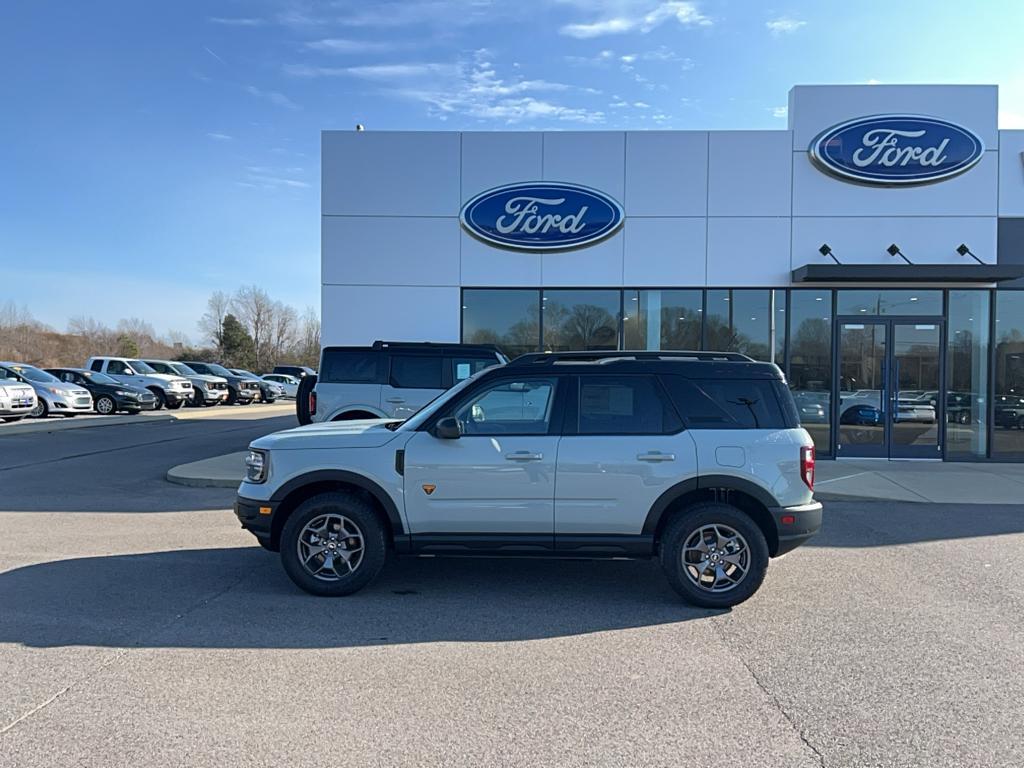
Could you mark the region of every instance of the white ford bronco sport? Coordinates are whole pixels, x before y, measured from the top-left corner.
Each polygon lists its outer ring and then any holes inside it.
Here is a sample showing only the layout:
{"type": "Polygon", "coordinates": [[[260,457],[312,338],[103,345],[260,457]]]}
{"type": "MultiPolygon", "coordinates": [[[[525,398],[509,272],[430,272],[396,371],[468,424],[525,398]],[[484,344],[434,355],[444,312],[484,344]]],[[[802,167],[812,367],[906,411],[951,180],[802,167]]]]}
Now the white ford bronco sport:
{"type": "Polygon", "coordinates": [[[658,558],[672,586],[689,602],[706,607],[730,607],[750,597],[762,583],[770,559],[790,551],[819,531],[823,507],[813,499],[814,449],[778,367],[730,352],[628,352],[529,354],[467,378],[407,420],[380,419],[309,425],[265,436],[252,443],[234,512],[266,549],[279,552],[285,571],[300,588],[318,595],[347,595],[370,583],[383,567],[389,549],[400,555],[464,555],[658,558]]]}

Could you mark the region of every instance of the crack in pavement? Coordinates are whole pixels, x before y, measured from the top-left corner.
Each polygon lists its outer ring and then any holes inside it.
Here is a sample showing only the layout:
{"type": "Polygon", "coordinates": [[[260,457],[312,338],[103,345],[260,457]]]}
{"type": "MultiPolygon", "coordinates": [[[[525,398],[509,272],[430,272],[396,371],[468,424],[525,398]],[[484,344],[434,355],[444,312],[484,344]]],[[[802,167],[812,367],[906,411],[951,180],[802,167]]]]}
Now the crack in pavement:
{"type": "Polygon", "coordinates": [[[255,573],[261,566],[255,566],[248,569],[223,588],[197,601],[183,611],[159,626],[151,632],[141,634],[128,646],[118,650],[89,673],[65,686],[42,702],[0,728],[0,738],[22,723],[60,699],[72,690],[94,679],[118,661],[124,658],[131,650],[139,648],[143,641],[164,631],[200,608],[204,607],[233,589],[255,573]]]}
{"type": "Polygon", "coordinates": [[[739,661],[758,687],[769,699],[776,710],[780,713],[803,744],[813,754],[820,768],[826,768],[824,756],[820,750],[810,741],[791,715],[785,708],[774,693],[770,690],[735,646],[731,643],[727,634],[721,624],[722,616],[714,616],[709,620],[712,626],[726,647],[739,661]]]}

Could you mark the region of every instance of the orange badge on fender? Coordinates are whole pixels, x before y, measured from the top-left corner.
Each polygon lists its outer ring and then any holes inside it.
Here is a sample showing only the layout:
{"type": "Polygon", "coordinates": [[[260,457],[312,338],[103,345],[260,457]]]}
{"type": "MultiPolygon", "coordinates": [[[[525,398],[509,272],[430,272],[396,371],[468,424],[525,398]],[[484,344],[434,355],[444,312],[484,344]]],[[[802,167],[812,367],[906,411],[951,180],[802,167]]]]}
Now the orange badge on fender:
{"type": "Polygon", "coordinates": [[[431,484],[423,484],[422,486],[423,490],[427,495],[431,495],[435,490],[437,485],[431,484]]]}

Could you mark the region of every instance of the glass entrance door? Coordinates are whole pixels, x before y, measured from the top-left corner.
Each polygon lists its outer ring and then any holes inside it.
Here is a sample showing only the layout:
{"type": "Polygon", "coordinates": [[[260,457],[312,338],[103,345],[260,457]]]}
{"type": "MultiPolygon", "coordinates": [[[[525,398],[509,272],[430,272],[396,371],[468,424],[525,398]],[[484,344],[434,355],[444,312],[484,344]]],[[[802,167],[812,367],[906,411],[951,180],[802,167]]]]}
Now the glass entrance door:
{"type": "Polygon", "coordinates": [[[941,323],[889,319],[846,321],[840,318],[838,324],[837,431],[837,456],[897,458],[941,458],[942,420],[943,403],[941,374],[943,359],[941,323]]]}

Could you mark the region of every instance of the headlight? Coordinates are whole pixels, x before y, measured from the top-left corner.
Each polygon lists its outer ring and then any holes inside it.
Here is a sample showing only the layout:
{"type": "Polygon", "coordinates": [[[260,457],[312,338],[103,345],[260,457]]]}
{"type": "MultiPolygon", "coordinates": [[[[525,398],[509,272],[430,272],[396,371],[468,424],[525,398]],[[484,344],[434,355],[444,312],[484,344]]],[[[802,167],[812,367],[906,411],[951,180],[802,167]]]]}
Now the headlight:
{"type": "Polygon", "coordinates": [[[61,395],[66,394],[60,388],[54,387],[47,387],[46,389],[51,393],[61,395]]]}
{"type": "Polygon", "coordinates": [[[269,460],[267,452],[255,449],[250,449],[245,461],[246,469],[246,477],[247,481],[255,483],[260,483],[266,480],[269,460]]]}

